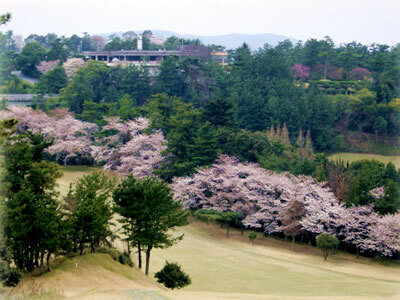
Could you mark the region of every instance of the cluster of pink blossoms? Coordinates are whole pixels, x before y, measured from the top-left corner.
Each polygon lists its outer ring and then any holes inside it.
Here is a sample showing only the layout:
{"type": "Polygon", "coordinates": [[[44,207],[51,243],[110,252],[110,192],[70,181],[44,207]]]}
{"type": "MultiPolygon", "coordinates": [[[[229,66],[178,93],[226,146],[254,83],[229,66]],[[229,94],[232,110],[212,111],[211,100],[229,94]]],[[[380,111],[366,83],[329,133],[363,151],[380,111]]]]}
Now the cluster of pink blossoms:
{"type": "Polygon", "coordinates": [[[391,256],[400,250],[400,214],[381,216],[374,212],[372,207],[354,207],[346,208],[344,204],[340,203],[331,191],[321,183],[317,183],[309,176],[294,176],[288,173],[277,173],[266,170],[254,163],[241,163],[235,158],[223,155],[212,167],[200,169],[197,173],[190,177],[176,178],[172,185],[176,199],[181,200],[188,209],[214,209],[222,211],[232,211],[239,212],[243,218],[243,224],[250,228],[259,228],[268,234],[282,232],[282,218],[289,204],[295,200],[299,201],[303,204],[304,212],[300,222],[304,231],[309,234],[316,235],[323,233],[329,233],[338,236],[342,241],[353,244],[361,251],[369,251],[376,252],[383,256],[391,256]]]}
{"type": "Polygon", "coordinates": [[[96,162],[103,165],[105,169],[112,169],[124,174],[131,173],[139,177],[151,175],[154,169],[160,165],[163,159],[161,153],[166,148],[163,134],[159,131],[149,134],[144,133],[150,122],[144,118],[140,118],[123,122],[117,118],[105,119],[109,124],[103,127],[103,131],[112,131],[112,135],[102,138],[97,138],[95,134],[99,129],[96,124],[85,122],[75,119],[72,113],[65,109],[56,109],[47,114],[41,111],[21,106],[10,106],[7,111],[0,111],[0,119],[18,118],[18,131],[22,133],[27,130],[35,132],[41,132],[48,138],[54,138],[54,143],[46,150],[48,154],[53,156],[55,160],[61,164],[72,164],[82,162],[96,162]]]}

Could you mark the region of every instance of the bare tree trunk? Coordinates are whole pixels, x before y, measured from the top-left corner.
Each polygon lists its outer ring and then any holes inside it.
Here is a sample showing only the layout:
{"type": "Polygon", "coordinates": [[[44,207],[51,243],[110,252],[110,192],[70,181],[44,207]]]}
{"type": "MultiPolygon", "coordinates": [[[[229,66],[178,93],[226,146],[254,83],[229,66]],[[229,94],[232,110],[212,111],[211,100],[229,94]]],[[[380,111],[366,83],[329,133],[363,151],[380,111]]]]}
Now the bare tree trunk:
{"type": "Polygon", "coordinates": [[[292,251],[295,251],[295,237],[293,234],[292,239],[292,251]]]}
{"type": "Polygon", "coordinates": [[[51,253],[50,251],[47,255],[46,261],[47,265],[47,270],[50,271],[51,271],[50,263],[49,263],[51,255],[51,253]]]}
{"type": "Polygon", "coordinates": [[[127,238],[127,250],[129,257],[131,255],[130,242],[127,238]]]}
{"type": "Polygon", "coordinates": [[[43,266],[44,258],[45,253],[43,252],[41,253],[40,262],[40,266],[43,266]]]}
{"type": "Polygon", "coordinates": [[[148,246],[147,250],[146,251],[146,266],[145,273],[148,277],[149,270],[150,256],[150,255],[152,247],[153,246],[148,246]]]}
{"type": "Polygon", "coordinates": [[[142,266],[142,261],[141,250],[141,246],[140,242],[137,243],[138,249],[138,266],[140,270],[142,266]]]}

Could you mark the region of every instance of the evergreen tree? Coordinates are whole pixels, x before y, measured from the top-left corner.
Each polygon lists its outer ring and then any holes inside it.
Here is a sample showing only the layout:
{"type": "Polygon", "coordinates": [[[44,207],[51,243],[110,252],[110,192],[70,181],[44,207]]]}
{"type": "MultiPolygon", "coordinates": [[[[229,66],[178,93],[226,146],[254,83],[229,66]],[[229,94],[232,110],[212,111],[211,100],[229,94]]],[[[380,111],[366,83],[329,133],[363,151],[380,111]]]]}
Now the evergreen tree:
{"type": "Polygon", "coordinates": [[[193,172],[193,162],[191,156],[191,146],[193,143],[198,131],[201,115],[200,111],[193,109],[192,105],[180,103],[174,110],[174,113],[170,117],[168,121],[168,126],[169,128],[167,136],[168,143],[167,144],[167,149],[165,152],[166,157],[165,162],[160,169],[156,171],[163,179],[170,180],[175,176],[186,176],[193,172]]]}
{"type": "Polygon", "coordinates": [[[384,196],[377,199],[376,202],[376,211],[377,211],[381,214],[393,214],[397,212],[400,207],[400,189],[398,184],[393,181],[394,180],[388,179],[390,180],[387,180],[384,186],[384,196]]]}
{"type": "Polygon", "coordinates": [[[170,187],[164,182],[156,178],[147,177],[142,179],[135,179],[131,176],[119,185],[114,194],[115,208],[132,226],[128,234],[130,240],[135,242],[142,247],[146,249],[146,263],[145,274],[148,275],[149,270],[151,250],[154,248],[166,248],[171,246],[183,238],[183,234],[177,237],[173,237],[170,232],[176,227],[188,224],[187,213],[182,210],[182,203],[174,200],[170,187]]]}
{"type": "Polygon", "coordinates": [[[68,83],[68,79],[65,70],[62,66],[58,66],[52,70],[41,76],[39,81],[36,86],[37,91],[41,94],[58,94],[61,88],[65,87],[68,83]]]}
{"type": "Polygon", "coordinates": [[[220,98],[216,100],[212,100],[208,101],[204,108],[203,113],[203,120],[210,122],[213,126],[217,127],[221,127],[223,126],[232,128],[236,126],[236,117],[233,104],[230,100],[226,99],[220,99],[220,98]]]}
{"type": "Polygon", "coordinates": [[[290,141],[289,134],[286,124],[286,122],[284,122],[282,128],[281,133],[281,137],[282,143],[286,146],[290,147],[291,145],[290,141]]]}
{"type": "Polygon", "coordinates": [[[35,42],[30,42],[25,45],[20,54],[17,58],[17,67],[21,70],[23,74],[36,78],[40,77],[40,72],[36,68],[37,65],[46,58],[46,50],[39,42],[33,41],[35,42]]]}
{"type": "Polygon", "coordinates": [[[296,142],[298,146],[298,147],[302,148],[304,145],[304,138],[302,128],[300,128],[299,134],[296,142]]]}
{"type": "Polygon", "coordinates": [[[125,121],[134,118],[136,114],[134,108],[136,105],[135,101],[127,94],[125,94],[118,102],[118,109],[117,114],[120,119],[125,121]]]}
{"type": "Polygon", "coordinates": [[[309,153],[313,153],[313,149],[311,137],[311,132],[309,128],[307,131],[306,137],[306,141],[305,148],[309,153]]]}
{"type": "Polygon", "coordinates": [[[4,156],[6,173],[5,180],[7,185],[6,192],[6,215],[7,219],[6,230],[6,242],[15,264],[20,270],[30,271],[36,266],[42,265],[46,254],[48,269],[51,254],[56,252],[61,247],[61,238],[62,224],[57,199],[58,194],[55,190],[56,179],[61,176],[57,165],[43,160],[43,150],[53,142],[45,141],[42,134],[34,134],[28,131],[24,134],[15,136],[8,141],[5,146],[4,156]]]}
{"type": "Polygon", "coordinates": [[[110,228],[112,215],[112,211],[109,199],[115,186],[116,180],[110,180],[102,172],[94,172],[78,179],[77,183],[71,186],[68,195],[64,201],[64,213],[68,216],[67,221],[69,228],[70,239],[73,243],[73,249],[75,252],[79,249],[81,256],[86,247],[89,247],[91,252],[95,252],[96,247],[109,244],[108,238],[112,236],[110,228]]]}
{"type": "Polygon", "coordinates": [[[198,129],[197,134],[193,141],[193,144],[189,146],[190,157],[192,162],[195,167],[211,165],[217,157],[218,152],[217,147],[217,141],[216,136],[214,132],[214,129],[209,122],[206,122],[198,129]]]}

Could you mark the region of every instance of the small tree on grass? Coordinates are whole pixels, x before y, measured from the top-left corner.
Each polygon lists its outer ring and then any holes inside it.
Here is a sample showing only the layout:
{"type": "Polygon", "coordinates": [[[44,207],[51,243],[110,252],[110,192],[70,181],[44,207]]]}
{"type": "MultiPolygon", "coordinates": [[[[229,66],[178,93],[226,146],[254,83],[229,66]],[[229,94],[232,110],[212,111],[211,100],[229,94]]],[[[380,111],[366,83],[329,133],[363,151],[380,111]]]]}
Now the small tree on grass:
{"type": "Polygon", "coordinates": [[[161,270],[155,274],[155,278],[157,278],[157,281],[163,284],[168,288],[173,289],[178,288],[178,289],[188,285],[191,284],[191,280],[189,276],[185,272],[181,270],[180,266],[176,263],[170,263],[167,261],[165,266],[164,266],[162,270],[161,270]]]}
{"type": "Polygon", "coordinates": [[[336,236],[325,233],[323,233],[316,237],[316,239],[317,247],[321,249],[323,252],[323,256],[326,261],[329,253],[329,250],[331,250],[337,247],[339,243],[339,241],[336,237],[336,236]]]}
{"type": "Polygon", "coordinates": [[[289,205],[282,218],[282,227],[281,227],[283,231],[286,236],[292,236],[292,250],[295,251],[295,237],[303,232],[304,229],[300,223],[305,211],[303,205],[299,200],[295,199],[289,205]]]}
{"type": "Polygon", "coordinates": [[[102,172],[95,172],[82,177],[77,180],[76,184],[71,185],[68,196],[64,198],[63,207],[68,229],[74,252],[79,249],[81,256],[85,247],[89,246],[91,252],[95,252],[96,247],[108,243],[107,238],[111,237],[112,233],[110,229],[112,216],[112,211],[109,199],[116,183],[114,179],[110,180],[102,172]]]}
{"type": "Polygon", "coordinates": [[[118,187],[114,192],[115,211],[119,213],[123,218],[122,222],[126,225],[125,230],[129,240],[134,244],[146,248],[146,265],[145,274],[148,275],[149,269],[151,249],[156,248],[167,248],[173,245],[182,239],[183,235],[175,237],[171,235],[171,231],[176,227],[188,224],[187,214],[182,208],[182,203],[173,199],[172,192],[168,184],[154,177],[149,177],[137,179],[129,175],[118,187]]]}
{"type": "Polygon", "coordinates": [[[212,221],[216,221],[226,225],[226,237],[229,237],[230,226],[231,222],[236,221],[237,224],[241,217],[240,213],[230,211],[224,212],[219,211],[211,209],[200,209],[195,212],[194,215],[196,217],[201,221],[205,222],[212,221]]]}
{"type": "Polygon", "coordinates": [[[254,241],[257,237],[257,234],[253,232],[249,233],[248,237],[251,243],[252,245],[254,241]]]}

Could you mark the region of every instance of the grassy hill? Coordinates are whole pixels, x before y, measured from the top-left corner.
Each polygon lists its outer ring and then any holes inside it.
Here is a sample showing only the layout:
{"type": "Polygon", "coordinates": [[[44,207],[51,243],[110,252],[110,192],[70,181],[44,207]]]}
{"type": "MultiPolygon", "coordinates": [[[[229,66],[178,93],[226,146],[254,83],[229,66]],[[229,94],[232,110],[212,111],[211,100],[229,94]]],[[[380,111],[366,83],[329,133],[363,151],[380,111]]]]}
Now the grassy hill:
{"type": "MultiPolygon", "coordinates": [[[[392,262],[386,265],[369,258],[357,258],[353,255],[339,251],[324,261],[319,250],[307,245],[297,245],[295,252],[291,251],[290,242],[259,236],[251,246],[247,237],[248,231],[242,237],[239,231],[233,229],[229,238],[225,238],[225,230],[217,225],[195,222],[188,226],[177,231],[185,235],[180,243],[168,249],[156,249],[152,251],[152,259],[150,267],[150,277],[164,266],[166,260],[180,263],[184,271],[191,276],[192,284],[184,289],[175,291],[167,291],[150,278],[147,278],[139,271],[117,263],[105,254],[91,254],[65,261],[52,271],[40,277],[24,279],[20,288],[42,286],[50,289],[50,297],[43,296],[35,299],[53,299],[62,292],[63,297],[74,299],[289,299],[400,299],[400,264],[392,262]]],[[[65,176],[59,180],[60,185],[65,187],[78,176],[91,172],[94,168],[63,167],[65,176]]],[[[123,248],[122,243],[117,243],[116,247],[123,248]]]]}
{"type": "Polygon", "coordinates": [[[141,272],[115,261],[107,254],[94,253],[76,257],[66,260],[61,263],[50,272],[38,277],[26,277],[11,294],[11,299],[21,297],[24,299],[125,299],[131,299],[134,294],[140,299],[166,299],[158,293],[164,290],[155,282],[147,277],[141,272]]]}

